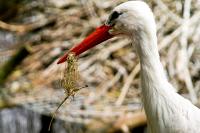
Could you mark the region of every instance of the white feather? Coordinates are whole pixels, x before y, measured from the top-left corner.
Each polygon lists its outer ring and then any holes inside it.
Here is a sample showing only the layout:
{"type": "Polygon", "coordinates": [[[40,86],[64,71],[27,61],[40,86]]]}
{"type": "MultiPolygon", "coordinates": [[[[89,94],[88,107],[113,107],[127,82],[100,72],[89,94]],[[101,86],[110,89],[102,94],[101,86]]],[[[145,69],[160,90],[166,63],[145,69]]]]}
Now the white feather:
{"type": "Polygon", "coordinates": [[[144,108],[147,116],[148,123],[149,129],[151,133],[200,133],[200,110],[192,104],[192,103],[175,92],[173,86],[169,83],[167,79],[161,63],[158,51],[157,45],[156,26],[153,14],[151,10],[147,4],[141,1],[128,1],[116,7],[114,10],[115,11],[122,13],[115,21],[114,31],[118,33],[120,32],[128,36],[132,39],[133,43],[136,47],[137,53],[140,59],[141,69],[141,79],[143,99],[144,108]]]}

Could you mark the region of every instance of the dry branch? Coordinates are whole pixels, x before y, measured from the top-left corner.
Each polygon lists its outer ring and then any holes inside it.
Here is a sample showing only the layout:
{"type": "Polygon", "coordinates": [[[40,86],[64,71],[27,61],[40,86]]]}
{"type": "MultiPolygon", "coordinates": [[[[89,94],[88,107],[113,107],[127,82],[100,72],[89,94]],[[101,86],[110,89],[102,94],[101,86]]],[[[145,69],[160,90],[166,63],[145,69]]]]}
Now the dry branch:
{"type": "Polygon", "coordinates": [[[125,97],[132,82],[134,78],[138,73],[140,70],[140,64],[137,64],[131,73],[127,78],[125,81],[126,81],[123,87],[122,86],[122,91],[119,97],[116,102],[116,105],[119,106],[123,103],[125,97]]]}
{"type": "Polygon", "coordinates": [[[177,65],[176,63],[179,78],[184,80],[186,85],[187,90],[188,89],[191,100],[193,103],[197,103],[197,97],[195,92],[194,89],[191,78],[190,73],[188,67],[188,63],[189,61],[187,49],[188,45],[188,40],[189,22],[190,16],[191,4],[191,0],[185,0],[184,6],[183,19],[183,23],[181,29],[182,33],[180,39],[180,51],[179,49],[178,54],[177,65]]]}
{"type": "MultiPolygon", "coordinates": [[[[134,114],[141,102],[139,81],[140,75],[138,75],[139,67],[137,56],[129,41],[122,37],[120,38],[115,38],[81,55],[78,61],[81,78],[81,82],[88,85],[90,88],[81,90],[74,101],[65,105],[65,107],[59,113],[58,117],[67,121],[80,122],[91,119],[100,117],[104,119],[113,118],[115,121],[122,113],[125,113],[124,117],[131,112],[134,114]],[[128,89],[130,88],[138,88],[136,89],[128,89]],[[81,107],[85,110],[80,110],[81,107]]],[[[34,49],[34,53],[25,60],[21,67],[22,68],[23,78],[27,78],[34,85],[32,91],[41,90],[34,95],[32,93],[24,95],[15,99],[19,103],[24,105],[28,102],[35,104],[39,103],[41,105],[35,109],[45,113],[47,108],[49,112],[54,110],[56,106],[48,103],[56,103],[61,100],[59,96],[63,93],[61,89],[51,89],[56,88],[55,82],[59,80],[61,75],[61,71],[64,69],[64,65],[57,66],[55,59],[69,49],[79,42],[98,25],[106,20],[108,15],[113,7],[126,0],[120,0],[115,2],[103,0],[81,0],[79,4],[65,8],[54,8],[42,5],[43,12],[39,12],[44,16],[48,16],[53,13],[53,19],[44,19],[43,24],[35,24],[39,26],[36,34],[31,32],[32,36],[38,41],[30,40],[34,49]],[[56,24],[42,28],[52,22],[56,24]]],[[[184,9],[185,14],[191,13],[191,17],[187,15],[182,16],[182,1],[162,0],[153,1],[149,0],[149,4],[153,10],[157,24],[159,47],[162,63],[166,69],[166,73],[169,77],[170,82],[176,87],[179,93],[189,97],[195,102],[196,96],[199,100],[200,94],[199,84],[200,78],[200,36],[200,8],[197,1],[185,0],[185,6],[189,6],[191,1],[191,6],[184,9]],[[178,58],[178,52],[184,49],[183,53],[183,60],[178,58]],[[180,72],[176,64],[184,66],[185,72],[180,72]],[[184,76],[177,76],[178,72],[184,74],[184,76]],[[190,88],[189,92],[186,88],[190,88]]],[[[2,28],[11,31],[26,33],[35,29],[33,25],[31,29],[23,27],[18,28],[3,24],[2,28]]],[[[121,130],[122,128],[128,132],[129,128],[128,124],[121,124],[116,128],[121,130]]],[[[13,79],[9,79],[7,89],[12,85],[13,79]]],[[[21,78],[14,80],[21,84],[21,78]]],[[[131,116],[129,121],[133,120],[131,116]]],[[[122,122],[126,123],[126,119],[122,122]]],[[[105,123],[101,124],[105,127],[105,123]]],[[[21,26],[27,25],[18,25],[21,26]]]]}
{"type": "Polygon", "coordinates": [[[0,85],[2,85],[10,74],[16,67],[17,66],[30,54],[30,48],[26,47],[28,46],[24,46],[22,47],[4,64],[0,67],[0,85]]]}

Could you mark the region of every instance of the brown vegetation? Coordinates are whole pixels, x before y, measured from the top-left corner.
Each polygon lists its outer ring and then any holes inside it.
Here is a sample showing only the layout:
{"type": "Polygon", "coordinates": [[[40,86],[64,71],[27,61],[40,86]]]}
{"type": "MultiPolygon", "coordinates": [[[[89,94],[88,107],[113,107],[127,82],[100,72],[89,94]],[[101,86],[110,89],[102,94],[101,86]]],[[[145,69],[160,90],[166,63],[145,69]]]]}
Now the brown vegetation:
{"type": "MultiPolygon", "coordinates": [[[[59,102],[65,97],[62,89],[58,86],[58,82],[61,78],[65,65],[56,65],[57,58],[65,52],[75,44],[79,42],[99,25],[104,23],[113,7],[126,0],[109,1],[103,0],[91,0],[87,1],[81,0],[67,0],[62,4],[53,0],[46,1],[30,2],[25,5],[24,8],[18,11],[18,16],[8,22],[0,22],[0,28],[11,32],[20,38],[15,46],[18,46],[23,44],[31,46],[31,54],[15,70],[6,82],[6,87],[13,96],[11,100],[18,104],[24,105],[37,111],[46,113],[53,112],[59,102]],[[30,107],[29,103],[33,103],[30,107]]],[[[87,124],[91,123],[95,119],[110,119],[109,123],[113,124],[116,119],[129,113],[133,114],[142,108],[139,81],[139,62],[136,54],[131,45],[129,40],[122,37],[118,37],[106,42],[106,44],[96,47],[80,56],[78,65],[81,77],[80,82],[89,86],[89,87],[80,91],[75,95],[75,99],[70,102],[70,100],[63,106],[59,113],[58,117],[65,120],[79,122],[87,124]]],[[[171,83],[177,88],[177,92],[190,99],[194,104],[199,104],[200,90],[200,9],[200,2],[197,0],[192,1],[188,0],[182,1],[174,0],[148,0],[149,5],[151,6],[156,18],[157,26],[158,43],[162,62],[171,83]]],[[[117,123],[110,127],[123,128],[124,124],[131,127],[134,126],[124,122],[125,117],[120,120],[121,127],[117,123]]],[[[9,56],[11,52],[3,51],[9,56]]],[[[11,51],[17,51],[12,48],[11,51]]]]}

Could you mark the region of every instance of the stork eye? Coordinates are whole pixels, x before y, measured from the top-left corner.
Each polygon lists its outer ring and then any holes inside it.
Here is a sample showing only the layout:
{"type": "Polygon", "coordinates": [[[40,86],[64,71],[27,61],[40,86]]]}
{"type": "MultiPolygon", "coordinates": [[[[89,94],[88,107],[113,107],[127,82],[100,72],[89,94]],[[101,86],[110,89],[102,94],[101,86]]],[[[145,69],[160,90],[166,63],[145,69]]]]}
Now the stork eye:
{"type": "Polygon", "coordinates": [[[123,13],[117,13],[119,12],[115,11],[111,14],[110,19],[111,21],[116,19],[123,13]]]}
{"type": "Polygon", "coordinates": [[[113,20],[117,19],[122,13],[120,13],[116,11],[114,11],[109,17],[109,18],[107,22],[108,25],[112,25],[113,20]]]}

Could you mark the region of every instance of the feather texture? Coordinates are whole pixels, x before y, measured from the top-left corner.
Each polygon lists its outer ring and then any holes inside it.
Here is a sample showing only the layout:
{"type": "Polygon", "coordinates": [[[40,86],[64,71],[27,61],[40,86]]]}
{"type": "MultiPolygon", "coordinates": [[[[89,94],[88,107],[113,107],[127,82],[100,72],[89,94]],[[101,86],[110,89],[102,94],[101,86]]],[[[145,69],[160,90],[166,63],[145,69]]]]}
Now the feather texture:
{"type": "Polygon", "coordinates": [[[156,26],[153,14],[151,10],[147,4],[141,1],[128,1],[116,7],[113,11],[119,12],[123,13],[115,20],[115,24],[114,28],[117,33],[120,32],[129,36],[132,40],[134,46],[135,46],[139,59],[140,57],[141,73],[141,82],[142,86],[143,102],[145,110],[147,117],[149,129],[151,133],[200,133],[200,110],[189,101],[181,96],[175,92],[173,87],[168,81],[166,76],[162,65],[160,61],[157,45],[156,26]]]}

